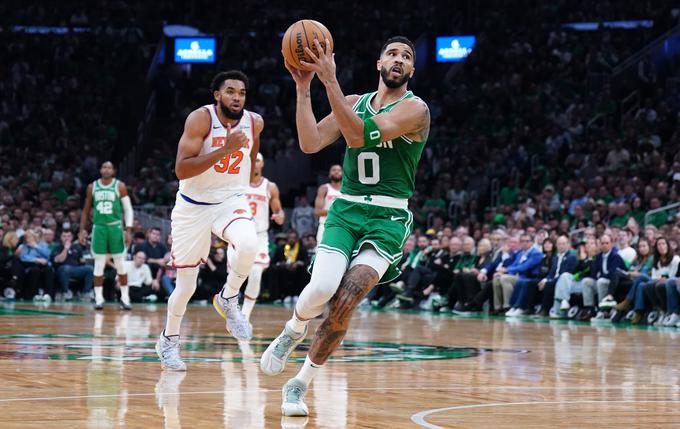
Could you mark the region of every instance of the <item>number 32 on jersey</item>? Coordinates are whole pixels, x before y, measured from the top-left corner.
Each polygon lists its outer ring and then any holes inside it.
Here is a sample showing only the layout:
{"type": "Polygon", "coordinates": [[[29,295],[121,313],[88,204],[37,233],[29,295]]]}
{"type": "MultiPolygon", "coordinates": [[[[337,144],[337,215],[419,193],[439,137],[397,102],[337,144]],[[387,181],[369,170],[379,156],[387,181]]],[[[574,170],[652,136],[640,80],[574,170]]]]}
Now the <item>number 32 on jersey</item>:
{"type": "Polygon", "coordinates": [[[242,162],[244,156],[241,151],[237,151],[230,154],[228,154],[223,158],[216,164],[214,166],[215,171],[219,173],[235,174],[239,174],[240,170],[239,164],[242,162]]]}

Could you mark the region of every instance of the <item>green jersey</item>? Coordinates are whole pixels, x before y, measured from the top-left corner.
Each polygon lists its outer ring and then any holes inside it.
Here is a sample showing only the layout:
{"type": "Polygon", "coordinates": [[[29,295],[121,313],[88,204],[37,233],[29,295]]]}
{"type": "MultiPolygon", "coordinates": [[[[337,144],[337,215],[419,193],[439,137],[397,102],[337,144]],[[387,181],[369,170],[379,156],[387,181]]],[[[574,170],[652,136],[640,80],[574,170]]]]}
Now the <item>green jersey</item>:
{"type": "Polygon", "coordinates": [[[93,212],[93,225],[111,225],[117,223],[121,223],[122,218],[121,199],[118,188],[119,183],[117,179],[113,179],[109,185],[103,185],[99,179],[93,182],[92,196],[93,212]]]}
{"type": "MultiPolygon", "coordinates": [[[[378,146],[369,148],[353,148],[347,147],[343,164],[343,176],[341,193],[345,194],[362,196],[367,195],[387,196],[402,199],[407,199],[411,197],[414,191],[417,166],[423,150],[425,142],[414,141],[404,135],[392,140],[381,142],[378,146]]],[[[363,121],[380,113],[388,112],[400,102],[409,98],[417,98],[411,91],[407,91],[401,98],[383,107],[377,113],[370,104],[377,92],[362,95],[353,107],[353,110],[363,121]]]]}

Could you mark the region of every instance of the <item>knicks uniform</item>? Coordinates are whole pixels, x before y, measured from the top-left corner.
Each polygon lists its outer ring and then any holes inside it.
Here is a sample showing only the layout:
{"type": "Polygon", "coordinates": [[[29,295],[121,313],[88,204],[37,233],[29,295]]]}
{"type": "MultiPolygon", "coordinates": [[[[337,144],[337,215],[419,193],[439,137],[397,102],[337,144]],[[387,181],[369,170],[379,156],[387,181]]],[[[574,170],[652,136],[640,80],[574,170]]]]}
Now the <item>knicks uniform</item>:
{"type": "MultiPolygon", "coordinates": [[[[392,140],[381,142],[377,147],[346,148],[343,164],[343,176],[341,194],[331,206],[325,224],[325,231],[318,249],[343,254],[348,262],[357,255],[364,245],[372,246],[391,265],[381,279],[380,283],[392,281],[400,274],[398,267],[404,244],[411,232],[413,223],[412,213],[408,209],[408,200],[414,193],[417,166],[426,142],[415,141],[405,136],[401,136],[392,140]]],[[[353,111],[363,120],[392,109],[403,100],[416,97],[408,90],[401,98],[375,111],[370,103],[376,92],[362,95],[353,107],[353,111]]]]}
{"type": "MultiPolygon", "coordinates": [[[[180,181],[179,188],[176,198],[176,203],[171,215],[173,240],[172,251],[173,263],[177,268],[194,267],[206,261],[209,254],[212,233],[222,238],[227,227],[237,219],[252,219],[251,211],[244,193],[249,187],[251,164],[250,154],[254,139],[254,115],[244,109],[243,115],[237,125],[231,127],[233,131],[242,130],[247,137],[248,144],[236,152],[227,155],[213,166],[199,175],[180,181]]],[[[202,106],[210,113],[211,121],[210,129],[204,141],[199,155],[209,153],[224,146],[226,142],[227,131],[218,118],[215,105],[202,106]]]]}
{"type": "MultiPolygon", "coordinates": [[[[251,213],[255,222],[258,242],[258,249],[254,263],[262,265],[266,268],[270,264],[269,249],[269,241],[268,232],[270,221],[270,203],[271,195],[269,191],[269,180],[263,177],[261,183],[257,186],[250,186],[245,193],[251,213]]],[[[227,256],[230,261],[235,252],[232,246],[229,246],[227,256]]]]}
{"type": "MultiPolygon", "coordinates": [[[[334,200],[341,195],[341,191],[336,190],[330,183],[324,185],[327,189],[326,195],[324,199],[324,203],[323,210],[328,212],[334,200]]],[[[324,230],[324,226],[327,216],[321,216],[319,219],[319,223],[316,240],[317,240],[317,244],[321,242],[323,235],[324,230]]]]}

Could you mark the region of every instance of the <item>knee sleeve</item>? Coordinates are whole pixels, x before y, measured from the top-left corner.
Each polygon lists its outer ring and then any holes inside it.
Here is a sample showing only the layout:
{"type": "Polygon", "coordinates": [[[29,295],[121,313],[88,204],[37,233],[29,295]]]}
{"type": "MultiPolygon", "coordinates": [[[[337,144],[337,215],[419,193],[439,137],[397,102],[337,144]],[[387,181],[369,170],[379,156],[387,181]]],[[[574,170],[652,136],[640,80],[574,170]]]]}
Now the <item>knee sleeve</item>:
{"type": "Polygon", "coordinates": [[[310,282],[304,289],[300,295],[296,307],[296,312],[299,317],[305,319],[310,319],[315,317],[322,313],[325,305],[336,292],[347,269],[347,261],[344,255],[336,252],[329,252],[320,249],[316,255],[310,282]]]}
{"type": "Polygon", "coordinates": [[[106,255],[104,255],[94,254],[94,266],[93,275],[98,277],[102,277],[104,275],[104,271],[106,263],[106,255]]]}
{"type": "Polygon", "coordinates": [[[118,275],[125,275],[127,274],[124,262],[124,255],[116,255],[114,256],[113,257],[113,262],[116,269],[118,275]]]}
{"type": "Polygon", "coordinates": [[[245,296],[251,299],[255,300],[259,296],[261,284],[261,280],[263,271],[263,267],[261,265],[255,264],[251,270],[245,292],[245,296]]]}
{"type": "Polygon", "coordinates": [[[369,266],[375,270],[378,274],[378,278],[382,278],[382,277],[390,266],[390,264],[387,260],[380,256],[376,250],[372,248],[366,248],[361,250],[359,254],[351,261],[350,265],[350,269],[358,265],[365,265],[369,266]]]}
{"type": "Polygon", "coordinates": [[[247,220],[241,220],[231,224],[225,231],[223,238],[233,246],[235,251],[232,260],[230,260],[230,266],[232,270],[241,275],[247,275],[255,259],[258,249],[258,242],[254,222],[247,220]]]}
{"type": "Polygon", "coordinates": [[[199,267],[192,267],[190,268],[181,268],[177,270],[176,285],[174,290],[168,300],[168,312],[175,316],[181,316],[185,313],[187,304],[191,298],[195,291],[199,271],[199,267]]]}

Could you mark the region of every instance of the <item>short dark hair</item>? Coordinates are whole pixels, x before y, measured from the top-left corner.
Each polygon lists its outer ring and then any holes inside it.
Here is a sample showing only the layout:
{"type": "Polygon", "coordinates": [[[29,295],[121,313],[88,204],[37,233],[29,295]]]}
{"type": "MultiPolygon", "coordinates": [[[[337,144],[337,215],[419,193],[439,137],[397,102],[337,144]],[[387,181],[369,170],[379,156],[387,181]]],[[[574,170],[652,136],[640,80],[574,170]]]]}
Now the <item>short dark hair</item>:
{"type": "Polygon", "coordinates": [[[382,47],[380,53],[380,57],[386,50],[388,45],[392,43],[402,43],[407,45],[411,48],[413,55],[413,62],[415,65],[416,57],[416,52],[414,44],[409,39],[404,36],[393,36],[386,40],[382,47]]]}
{"type": "Polygon", "coordinates": [[[216,74],[211,83],[211,92],[219,91],[221,87],[225,80],[238,80],[243,82],[246,90],[248,90],[249,82],[246,74],[238,70],[232,70],[228,71],[222,72],[216,74]]]}

